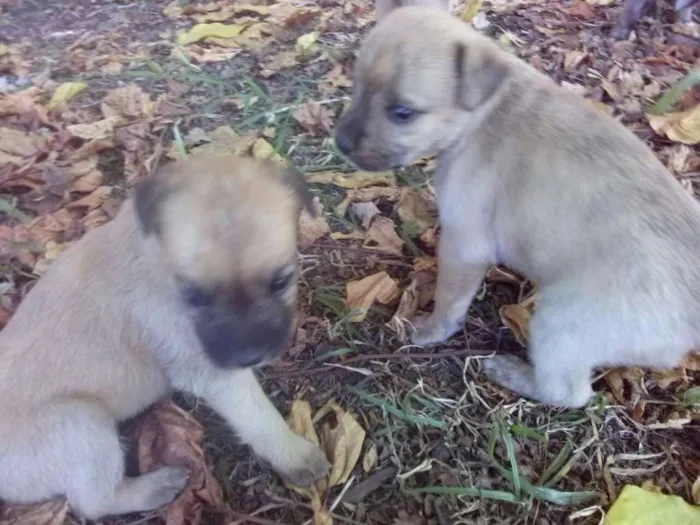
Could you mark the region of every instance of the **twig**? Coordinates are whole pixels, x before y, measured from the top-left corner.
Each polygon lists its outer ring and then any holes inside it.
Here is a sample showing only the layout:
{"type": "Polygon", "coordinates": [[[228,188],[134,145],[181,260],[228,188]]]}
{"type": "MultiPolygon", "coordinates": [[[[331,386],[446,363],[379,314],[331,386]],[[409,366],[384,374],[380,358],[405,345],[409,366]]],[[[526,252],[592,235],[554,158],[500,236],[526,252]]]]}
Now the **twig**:
{"type": "Polygon", "coordinates": [[[232,510],[226,511],[231,517],[241,521],[241,523],[249,522],[254,523],[258,525],[286,525],[280,522],[265,519],[232,510]]]}
{"type": "MultiPolygon", "coordinates": [[[[481,350],[459,349],[437,352],[403,353],[381,354],[362,354],[342,360],[343,365],[361,361],[407,359],[426,359],[430,360],[451,357],[468,356],[472,357],[487,356],[494,354],[494,350],[481,350]]],[[[271,380],[292,377],[302,375],[312,375],[329,372],[329,368],[325,366],[266,375],[262,378],[271,380]]]]}

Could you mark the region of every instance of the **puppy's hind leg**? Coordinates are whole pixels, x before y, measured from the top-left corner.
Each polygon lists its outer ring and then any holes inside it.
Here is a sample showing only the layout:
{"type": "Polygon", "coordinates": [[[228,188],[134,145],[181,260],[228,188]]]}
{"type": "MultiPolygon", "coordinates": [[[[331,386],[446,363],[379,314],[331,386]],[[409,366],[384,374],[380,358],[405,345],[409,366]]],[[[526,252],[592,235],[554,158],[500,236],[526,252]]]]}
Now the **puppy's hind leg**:
{"type": "Polygon", "coordinates": [[[124,457],[114,419],[97,405],[79,400],[67,400],[59,404],[46,408],[46,414],[40,424],[42,438],[40,442],[30,440],[24,454],[28,464],[23,468],[24,472],[36,472],[37,476],[46,475],[53,479],[49,480],[55,493],[64,493],[71,507],[80,515],[94,520],[104,516],[151,510],[171,501],[186,484],[189,470],[179,467],[163,467],[148,474],[130,478],[124,477],[124,457]]]}
{"type": "Polygon", "coordinates": [[[542,312],[538,312],[533,319],[530,330],[531,337],[529,353],[532,366],[512,355],[499,355],[484,361],[483,367],[485,375],[494,382],[511,390],[526,398],[554,406],[570,408],[579,408],[585,406],[593,394],[590,382],[592,369],[586,358],[587,352],[583,338],[562,331],[554,332],[549,324],[545,330],[538,318],[542,312]]]}

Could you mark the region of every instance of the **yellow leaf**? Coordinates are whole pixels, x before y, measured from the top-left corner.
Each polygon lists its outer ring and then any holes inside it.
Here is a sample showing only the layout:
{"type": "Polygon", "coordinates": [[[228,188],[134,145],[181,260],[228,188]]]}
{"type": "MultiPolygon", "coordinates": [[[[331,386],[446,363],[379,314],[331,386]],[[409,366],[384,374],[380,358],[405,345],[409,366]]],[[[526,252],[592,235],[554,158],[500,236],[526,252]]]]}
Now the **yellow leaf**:
{"type": "Polygon", "coordinates": [[[238,36],[246,27],[240,24],[225,24],[218,22],[213,23],[203,23],[195,25],[186,32],[178,35],[178,43],[184,45],[194,43],[208,37],[231,38],[238,36]]]}
{"type": "Polygon", "coordinates": [[[296,50],[300,53],[304,54],[307,53],[313,49],[314,45],[320,36],[320,32],[315,31],[302,35],[297,38],[296,45],[296,50]]]}
{"type": "Polygon", "coordinates": [[[416,278],[413,278],[408,286],[404,290],[402,294],[396,311],[389,324],[393,331],[398,334],[399,338],[402,342],[407,340],[406,325],[406,320],[414,318],[418,310],[420,295],[417,289],[418,283],[416,278]]]}
{"type": "Polygon", "coordinates": [[[474,17],[479,11],[482,5],[482,0],[467,0],[467,1],[462,11],[458,17],[465,22],[471,22],[474,17]]]}
{"type": "Polygon", "coordinates": [[[316,413],[313,419],[314,423],[333,415],[328,422],[323,423],[321,430],[321,436],[320,440],[323,448],[332,465],[327,487],[332,487],[346,482],[359,459],[366,433],[351,413],[347,412],[334,402],[330,401],[316,413]]]}
{"type": "Polygon", "coordinates": [[[680,496],[668,495],[655,492],[650,492],[633,485],[626,485],[622,490],[619,496],[608,512],[604,525],[657,525],[661,523],[672,523],[676,525],[697,525],[700,521],[700,507],[689,505],[680,496]]]}
{"type": "Polygon", "coordinates": [[[307,401],[300,399],[295,399],[291,407],[287,422],[292,431],[296,434],[303,437],[313,443],[319,445],[319,438],[314,429],[311,414],[311,406],[307,401]]]}
{"type": "Polygon", "coordinates": [[[647,114],[650,125],[655,132],[660,135],[665,135],[671,140],[685,144],[692,145],[700,143],[700,104],[696,104],[693,108],[685,111],[669,113],[664,115],[653,115],[647,114]]]}
{"type": "Polygon", "coordinates": [[[87,86],[86,84],[79,82],[65,82],[56,87],[48,105],[49,109],[53,109],[64,103],[69,101],[79,93],[84,90],[87,86]]]}
{"type": "Polygon", "coordinates": [[[275,151],[272,145],[268,141],[263,138],[259,138],[253,143],[252,150],[252,155],[255,159],[260,160],[269,159],[283,166],[287,165],[286,160],[277,153],[275,151]]]}
{"type": "Polygon", "coordinates": [[[359,280],[351,281],[346,284],[346,305],[349,311],[354,313],[346,318],[350,322],[362,322],[365,318],[370,308],[375,300],[383,304],[389,303],[398,296],[399,290],[396,281],[389,276],[387,272],[382,271],[359,280]]]}
{"type": "Polygon", "coordinates": [[[309,174],[306,176],[307,182],[321,184],[332,184],[339,187],[347,189],[356,189],[385,184],[393,187],[396,183],[396,179],[393,171],[375,172],[359,171],[347,174],[330,171],[323,171],[309,174]]]}
{"type": "Polygon", "coordinates": [[[181,16],[183,11],[183,8],[177,5],[177,2],[173,2],[165,7],[162,12],[166,16],[175,18],[181,16]]]}

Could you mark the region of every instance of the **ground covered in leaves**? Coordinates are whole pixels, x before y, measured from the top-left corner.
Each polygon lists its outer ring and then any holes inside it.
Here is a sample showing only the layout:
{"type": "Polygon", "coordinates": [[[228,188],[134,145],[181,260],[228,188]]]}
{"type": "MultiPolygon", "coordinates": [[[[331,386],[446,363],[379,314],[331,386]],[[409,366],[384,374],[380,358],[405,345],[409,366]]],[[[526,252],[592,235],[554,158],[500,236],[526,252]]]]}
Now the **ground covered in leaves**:
{"type": "MultiPolygon", "coordinates": [[[[460,335],[442,347],[426,350],[407,344],[408,319],[429,308],[435,280],[436,209],[429,179],[434,164],[430,158],[395,173],[357,173],[338,156],[329,135],[348,98],[353,60],[360,40],[373,25],[373,5],[367,0],[220,1],[205,3],[155,1],[124,2],[1,0],[0,7],[0,318],[3,327],[23,296],[56,256],[83,234],[113,217],[131,184],[149,175],[160,161],[224,149],[293,164],[307,173],[321,218],[302,217],[300,314],[294,346],[280,361],[260,372],[264,387],[296,431],[320,442],[335,465],[330,477],[314,489],[287,488],[239,444],[218,417],[192,399],[166,400],[124,428],[134,469],[145,471],[162,462],[186,463],[194,472],[187,488],[175,503],[156,513],[113,520],[117,523],[327,524],[332,523],[413,525],[598,523],[626,483],[696,500],[700,497],[700,439],[697,416],[700,388],[694,387],[700,360],[692,357],[678,370],[662,373],[633,369],[608,371],[596,380],[597,397],[585,411],[557,411],[517,398],[484,380],[478,363],[493,352],[524,352],[528,321],[538,297],[525,280],[504,268],[492,268],[460,335]]],[[[698,36],[692,28],[673,26],[674,14],[664,5],[655,19],[643,19],[631,41],[613,42],[608,36],[622,5],[604,0],[485,0],[457,8],[474,26],[559,82],[619,118],[649,144],[690,193],[700,175],[698,86],[664,96],[698,65],[698,36]]],[[[30,507],[3,506],[1,524],[61,524],[75,521],[61,500],[30,507]]]]}

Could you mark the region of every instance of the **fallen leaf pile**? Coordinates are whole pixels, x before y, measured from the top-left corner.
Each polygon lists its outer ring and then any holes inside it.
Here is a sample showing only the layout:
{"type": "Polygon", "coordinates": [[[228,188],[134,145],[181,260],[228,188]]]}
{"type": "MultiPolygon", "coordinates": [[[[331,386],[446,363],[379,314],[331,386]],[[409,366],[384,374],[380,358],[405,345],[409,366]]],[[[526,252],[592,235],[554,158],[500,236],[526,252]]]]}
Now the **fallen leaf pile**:
{"type": "Polygon", "coordinates": [[[69,104],[70,100],[90,89],[86,84],[70,82],[59,85],[51,95],[38,87],[31,87],[0,99],[0,178],[5,192],[14,196],[7,209],[16,224],[0,226],[0,255],[4,260],[17,259],[38,274],[42,274],[48,263],[86,231],[112,219],[119,206],[120,200],[106,180],[99,156],[109,150],[121,150],[124,159],[123,174],[128,184],[140,180],[151,172],[158,157],[156,134],[190,110],[175,105],[165,94],[154,100],[134,83],[111,91],[101,100],[99,114],[75,111],[69,104]],[[19,208],[39,214],[33,218],[19,208]]]}
{"type": "MultiPolygon", "coordinates": [[[[298,398],[292,405],[287,421],[290,427],[295,433],[320,446],[331,464],[331,469],[328,477],[320,480],[313,486],[308,487],[288,486],[309,500],[314,513],[313,525],[333,525],[332,513],[327,507],[326,494],[329,489],[347,482],[361,456],[366,433],[353,414],[347,411],[331,400],[312,416],[310,403],[298,398]]],[[[370,464],[377,451],[369,447],[365,461],[370,464]]]]}

